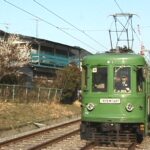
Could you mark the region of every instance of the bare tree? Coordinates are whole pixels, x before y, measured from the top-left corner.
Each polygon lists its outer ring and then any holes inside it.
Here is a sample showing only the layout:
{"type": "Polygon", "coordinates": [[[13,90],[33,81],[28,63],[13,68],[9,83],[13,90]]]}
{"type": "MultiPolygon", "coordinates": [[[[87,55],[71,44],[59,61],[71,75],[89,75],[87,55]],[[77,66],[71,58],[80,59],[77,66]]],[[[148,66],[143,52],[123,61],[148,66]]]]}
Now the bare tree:
{"type": "Polygon", "coordinates": [[[30,49],[29,42],[24,41],[19,38],[20,37],[15,35],[11,35],[6,39],[8,40],[1,39],[0,42],[0,79],[6,75],[11,74],[16,74],[17,71],[19,67],[21,67],[26,64],[28,63],[28,61],[30,53],[30,49]]]}

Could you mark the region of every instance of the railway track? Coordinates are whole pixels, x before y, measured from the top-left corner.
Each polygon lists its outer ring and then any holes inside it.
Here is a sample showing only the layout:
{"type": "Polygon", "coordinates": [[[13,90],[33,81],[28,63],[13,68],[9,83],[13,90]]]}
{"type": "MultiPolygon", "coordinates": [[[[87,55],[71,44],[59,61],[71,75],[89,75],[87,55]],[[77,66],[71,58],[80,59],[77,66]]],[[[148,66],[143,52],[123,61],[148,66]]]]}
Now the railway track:
{"type": "Polygon", "coordinates": [[[133,144],[127,146],[127,145],[124,147],[121,146],[117,147],[109,145],[101,145],[94,142],[88,142],[84,140],[80,140],[80,135],[78,134],[74,134],[76,135],[73,135],[65,139],[59,141],[47,146],[47,147],[43,149],[46,150],[59,150],[57,149],[62,150],[119,150],[117,149],[122,150],[135,150],[135,145],[133,144]]]}
{"type": "Polygon", "coordinates": [[[64,139],[62,138],[67,138],[67,137],[79,132],[80,119],[75,119],[77,120],[70,121],[66,123],[60,124],[56,126],[52,126],[44,128],[41,129],[36,131],[25,134],[21,136],[16,137],[9,139],[1,141],[0,142],[0,149],[7,150],[27,150],[41,149],[43,147],[49,144],[53,144],[51,143],[64,139]]]}
{"type": "MultiPolygon", "coordinates": [[[[15,137],[7,140],[1,141],[0,142],[0,150],[48,150],[59,150],[57,149],[66,150],[119,150],[141,150],[141,148],[144,144],[144,150],[148,150],[149,149],[145,149],[145,143],[138,146],[140,147],[135,147],[135,144],[131,144],[127,146],[123,145],[118,146],[114,145],[109,145],[101,144],[93,142],[89,142],[80,139],[79,128],[80,123],[80,119],[78,119],[66,123],[60,124],[56,126],[53,126],[40,129],[35,132],[28,133],[21,136],[15,137]]],[[[148,137],[145,142],[150,140],[148,137]]]]}
{"type": "Polygon", "coordinates": [[[85,144],[87,145],[80,150],[92,150],[90,149],[95,150],[119,150],[117,149],[122,150],[135,150],[135,144],[134,143],[130,144],[128,144],[117,146],[108,145],[107,143],[107,145],[103,145],[93,142],[87,144],[85,144]]]}

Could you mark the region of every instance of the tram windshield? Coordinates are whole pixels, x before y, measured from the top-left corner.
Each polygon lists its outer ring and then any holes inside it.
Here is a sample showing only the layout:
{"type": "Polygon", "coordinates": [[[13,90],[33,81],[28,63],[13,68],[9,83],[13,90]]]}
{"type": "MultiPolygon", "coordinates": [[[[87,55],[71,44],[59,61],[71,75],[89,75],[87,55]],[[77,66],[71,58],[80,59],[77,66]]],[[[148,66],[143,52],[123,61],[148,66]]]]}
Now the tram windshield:
{"type": "Polygon", "coordinates": [[[102,67],[103,66],[99,67],[96,67],[92,68],[92,91],[95,92],[107,92],[107,78],[108,74],[107,67],[102,67]]]}
{"type": "Polygon", "coordinates": [[[130,81],[131,83],[130,77],[131,79],[130,75],[131,77],[130,73],[131,71],[130,67],[124,67],[120,66],[122,67],[115,67],[114,70],[114,91],[117,92],[122,92],[127,93],[131,92],[131,85],[130,81]]]}

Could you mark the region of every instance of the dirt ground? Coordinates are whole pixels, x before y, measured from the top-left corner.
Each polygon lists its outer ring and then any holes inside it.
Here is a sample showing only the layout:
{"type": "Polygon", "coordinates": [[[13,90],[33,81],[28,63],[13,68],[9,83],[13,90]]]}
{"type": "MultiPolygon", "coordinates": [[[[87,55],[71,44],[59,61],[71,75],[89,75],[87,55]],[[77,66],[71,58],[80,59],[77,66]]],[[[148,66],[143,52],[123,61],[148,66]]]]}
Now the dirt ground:
{"type": "Polygon", "coordinates": [[[24,125],[31,124],[35,122],[41,123],[46,121],[53,120],[66,117],[71,117],[75,115],[80,115],[81,110],[80,109],[80,103],[78,102],[73,103],[75,104],[70,105],[66,105],[55,103],[30,103],[26,104],[22,103],[16,103],[0,102],[0,131],[11,129],[14,129],[24,125]]]}

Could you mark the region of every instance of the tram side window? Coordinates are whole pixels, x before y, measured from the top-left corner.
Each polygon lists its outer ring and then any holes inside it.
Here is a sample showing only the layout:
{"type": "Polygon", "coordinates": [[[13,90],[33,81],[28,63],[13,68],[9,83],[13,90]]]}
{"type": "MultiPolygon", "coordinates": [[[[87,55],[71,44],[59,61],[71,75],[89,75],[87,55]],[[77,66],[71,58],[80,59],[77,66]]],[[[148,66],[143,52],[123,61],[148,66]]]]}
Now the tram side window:
{"type": "Polygon", "coordinates": [[[137,92],[142,92],[143,90],[143,83],[144,81],[143,72],[142,68],[141,68],[137,70],[137,80],[136,78],[137,82],[137,92]]]}
{"type": "Polygon", "coordinates": [[[82,88],[85,89],[87,88],[87,67],[84,66],[82,69],[83,69],[82,72],[82,88]]]}
{"type": "Polygon", "coordinates": [[[130,68],[128,67],[124,67],[120,66],[122,67],[115,67],[114,70],[114,88],[115,92],[122,92],[126,93],[131,92],[131,85],[130,81],[131,83],[130,76],[130,68]]]}
{"type": "Polygon", "coordinates": [[[106,92],[107,90],[107,77],[108,75],[107,71],[107,67],[96,67],[92,68],[92,91],[95,92],[106,92]]]}

